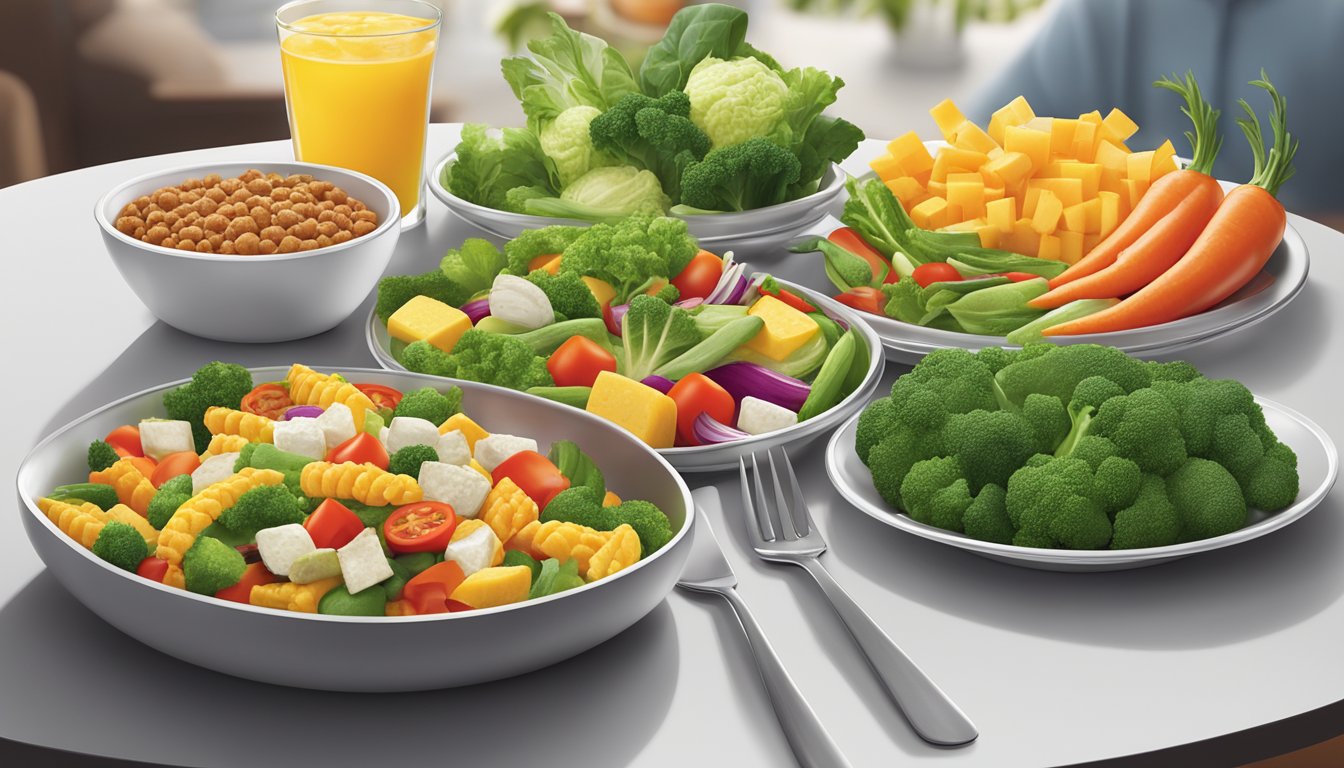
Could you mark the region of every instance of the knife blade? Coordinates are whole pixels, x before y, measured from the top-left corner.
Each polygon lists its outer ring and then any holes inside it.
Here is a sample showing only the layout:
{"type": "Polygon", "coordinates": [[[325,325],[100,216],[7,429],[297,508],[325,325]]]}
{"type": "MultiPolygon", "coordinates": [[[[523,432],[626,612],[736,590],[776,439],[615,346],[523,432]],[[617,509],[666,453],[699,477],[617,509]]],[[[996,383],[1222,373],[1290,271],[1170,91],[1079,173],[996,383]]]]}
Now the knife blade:
{"type": "Polygon", "coordinates": [[[678,584],[683,588],[701,591],[717,592],[734,587],[738,583],[735,574],[726,559],[710,525],[708,510],[721,510],[721,500],[717,487],[709,486],[693,490],[692,496],[699,515],[694,533],[691,551],[678,584]]]}

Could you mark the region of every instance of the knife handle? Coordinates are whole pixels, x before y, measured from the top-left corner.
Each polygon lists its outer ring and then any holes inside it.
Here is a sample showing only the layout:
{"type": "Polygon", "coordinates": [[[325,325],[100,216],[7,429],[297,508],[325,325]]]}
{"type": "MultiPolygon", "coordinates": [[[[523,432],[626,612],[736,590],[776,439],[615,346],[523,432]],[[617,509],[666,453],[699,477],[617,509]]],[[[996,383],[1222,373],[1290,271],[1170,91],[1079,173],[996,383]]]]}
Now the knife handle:
{"type": "Polygon", "coordinates": [[[836,745],[796,686],[746,605],[734,589],[728,588],[719,592],[733,608],[746,636],[773,707],[785,736],[802,768],[847,768],[851,765],[836,745]]]}
{"type": "Polygon", "coordinates": [[[816,558],[804,558],[795,561],[811,574],[820,586],[885,687],[920,736],[931,743],[946,746],[962,745],[977,739],[978,732],[974,724],[940,688],[927,676],[846,592],[816,558]]]}

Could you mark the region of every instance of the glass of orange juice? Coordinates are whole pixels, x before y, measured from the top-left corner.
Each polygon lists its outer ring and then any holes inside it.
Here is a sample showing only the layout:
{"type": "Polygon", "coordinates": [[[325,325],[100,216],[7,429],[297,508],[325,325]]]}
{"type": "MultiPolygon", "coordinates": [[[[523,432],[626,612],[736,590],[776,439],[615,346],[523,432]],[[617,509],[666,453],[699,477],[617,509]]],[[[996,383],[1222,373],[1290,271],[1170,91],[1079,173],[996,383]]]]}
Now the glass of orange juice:
{"type": "Polygon", "coordinates": [[[423,0],[296,0],[276,11],[288,114],[295,156],[300,161],[331,165],[366,173],[387,185],[399,199],[403,228],[413,227],[424,220],[423,184],[425,140],[429,116],[431,78],[441,23],[441,9],[423,0]]]}

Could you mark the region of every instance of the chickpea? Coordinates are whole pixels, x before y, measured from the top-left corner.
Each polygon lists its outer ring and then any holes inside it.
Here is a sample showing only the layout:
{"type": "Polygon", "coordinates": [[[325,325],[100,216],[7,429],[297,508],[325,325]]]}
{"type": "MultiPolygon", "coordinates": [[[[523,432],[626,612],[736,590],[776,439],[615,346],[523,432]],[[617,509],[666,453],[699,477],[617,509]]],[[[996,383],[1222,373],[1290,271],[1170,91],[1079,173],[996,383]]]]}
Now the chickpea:
{"type": "Polygon", "coordinates": [[[212,173],[205,176],[202,180],[203,185],[209,187],[213,187],[219,184],[222,180],[220,175],[212,173]]]}
{"type": "Polygon", "coordinates": [[[228,195],[220,187],[214,187],[206,192],[206,197],[217,204],[221,204],[226,200],[228,195]]]}
{"type": "Polygon", "coordinates": [[[348,205],[342,202],[337,204],[333,209],[336,213],[349,216],[353,213],[353,209],[348,205]]]}
{"type": "Polygon", "coordinates": [[[354,211],[351,217],[354,221],[361,221],[373,223],[377,221],[377,216],[374,212],[364,209],[361,209],[354,211]]]}
{"type": "Polygon", "coordinates": [[[259,228],[265,228],[271,225],[271,214],[268,207],[256,206],[249,213],[250,217],[256,222],[259,228]]]}
{"type": "Polygon", "coordinates": [[[239,176],[238,179],[245,184],[259,178],[263,177],[260,171],[256,169],[249,169],[239,176]]]}
{"type": "Polygon", "coordinates": [[[272,189],[272,183],[264,178],[258,177],[247,182],[247,189],[255,195],[269,195],[272,189]]]}
{"type": "Polygon", "coordinates": [[[156,245],[161,245],[164,240],[169,237],[170,231],[167,227],[160,224],[151,227],[145,234],[145,240],[150,243],[156,245]]]}
{"type": "Polygon", "coordinates": [[[217,248],[217,252],[221,254],[234,254],[235,252],[234,242],[231,240],[224,240],[221,245],[217,248]]]}
{"type": "Polygon", "coordinates": [[[156,203],[165,210],[170,210],[177,207],[179,200],[177,194],[171,191],[162,191],[157,197],[156,203]]]}
{"type": "Polygon", "coordinates": [[[267,239],[262,239],[259,244],[259,254],[268,255],[275,253],[277,246],[274,241],[267,239]]]}
{"type": "Polygon", "coordinates": [[[198,226],[192,225],[183,227],[179,234],[182,238],[189,239],[193,241],[200,241],[205,237],[204,230],[198,226]]]}
{"type": "Polygon", "coordinates": [[[229,223],[229,219],[220,213],[215,213],[205,217],[203,224],[203,228],[212,232],[221,233],[225,231],[229,223]]]}
{"type": "Polygon", "coordinates": [[[236,252],[240,255],[257,255],[260,251],[260,239],[255,232],[245,232],[235,239],[234,245],[236,252]]]}
{"type": "Polygon", "coordinates": [[[236,178],[231,178],[220,181],[217,186],[226,196],[232,194],[244,186],[244,182],[236,178]]]}
{"type": "Polygon", "coordinates": [[[335,221],[336,214],[331,209],[323,209],[319,211],[317,218],[319,224],[335,221]]]}
{"type": "Polygon", "coordinates": [[[162,240],[159,244],[162,247],[166,248],[175,249],[176,247],[176,239],[170,235],[162,240]]]}
{"type": "Polygon", "coordinates": [[[333,244],[333,242],[330,237],[324,234],[319,234],[316,239],[317,244],[318,242],[318,247],[327,247],[333,244]]]}
{"type": "Polygon", "coordinates": [[[372,222],[360,220],[362,221],[355,221],[352,226],[351,232],[357,237],[370,233],[376,229],[376,225],[372,222]]]}
{"type": "Polygon", "coordinates": [[[277,225],[288,229],[298,224],[303,218],[299,213],[291,209],[287,209],[279,212],[275,217],[274,221],[277,225]]]}
{"type": "Polygon", "coordinates": [[[314,250],[320,247],[315,239],[304,239],[300,246],[300,251],[314,250]]]}
{"type": "Polygon", "coordinates": [[[334,221],[327,221],[317,223],[317,231],[320,236],[328,239],[340,230],[334,221]]]}
{"type": "Polygon", "coordinates": [[[331,201],[338,206],[345,204],[348,199],[347,193],[340,189],[337,188],[324,192],[324,199],[331,201]]]}
{"type": "Polygon", "coordinates": [[[340,230],[348,231],[352,228],[353,220],[345,214],[337,213],[335,216],[334,220],[340,230]]]}
{"type": "Polygon", "coordinates": [[[331,240],[333,244],[339,244],[353,239],[353,234],[347,230],[341,230],[332,235],[331,240]]]}
{"type": "Polygon", "coordinates": [[[287,235],[280,240],[277,247],[277,251],[281,253],[291,253],[299,250],[302,241],[298,238],[291,235],[287,235]]]}
{"type": "Polygon", "coordinates": [[[225,232],[226,238],[230,238],[236,241],[244,234],[251,234],[256,235],[259,230],[257,222],[247,217],[238,217],[231,221],[225,232]]]}
{"type": "Polygon", "coordinates": [[[124,215],[116,220],[115,225],[118,231],[128,235],[134,232],[138,228],[144,226],[144,221],[136,215],[124,215]]]}
{"type": "Polygon", "coordinates": [[[181,217],[174,211],[169,211],[164,218],[164,223],[171,228],[179,222],[181,217]]]}
{"type": "Polygon", "coordinates": [[[273,187],[270,196],[273,201],[287,201],[292,191],[290,188],[281,185],[273,187]]]}
{"type": "Polygon", "coordinates": [[[264,240],[269,240],[278,243],[286,236],[286,228],[273,224],[264,228],[259,232],[259,236],[264,240]]]}
{"type": "Polygon", "coordinates": [[[213,253],[213,248],[208,241],[203,240],[196,243],[196,251],[202,253],[213,253]]]}
{"type": "Polygon", "coordinates": [[[145,219],[147,225],[152,227],[163,222],[165,215],[163,211],[159,210],[152,210],[147,215],[145,219]]]}
{"type": "Polygon", "coordinates": [[[188,239],[180,239],[175,247],[180,250],[194,251],[196,247],[196,243],[192,240],[188,239]]]}

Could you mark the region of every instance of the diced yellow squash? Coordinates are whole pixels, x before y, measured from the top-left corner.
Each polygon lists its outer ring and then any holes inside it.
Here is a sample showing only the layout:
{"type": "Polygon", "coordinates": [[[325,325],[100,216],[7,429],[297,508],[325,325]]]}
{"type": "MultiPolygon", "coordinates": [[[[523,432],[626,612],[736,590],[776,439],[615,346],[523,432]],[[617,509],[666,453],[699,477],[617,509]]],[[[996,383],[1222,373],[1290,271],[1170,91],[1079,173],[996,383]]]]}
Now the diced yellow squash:
{"type": "Polygon", "coordinates": [[[461,431],[468,443],[469,449],[474,452],[474,447],[477,441],[489,436],[488,432],[464,413],[459,412],[449,417],[439,428],[440,435],[456,430],[461,431]]]}
{"type": "Polygon", "coordinates": [[[1064,228],[1070,231],[1085,233],[1095,233],[1100,231],[1101,213],[1101,202],[1099,198],[1093,198],[1071,206],[1066,207],[1064,211],[1064,228]]]}
{"type": "Polygon", "coordinates": [[[898,178],[886,181],[886,185],[906,209],[913,205],[915,200],[926,193],[926,189],[910,176],[903,176],[898,178]]]}
{"type": "Polygon", "coordinates": [[[1171,140],[1167,140],[1154,151],[1150,171],[1150,181],[1154,181],[1163,175],[1176,169],[1175,150],[1171,140]]]}
{"type": "Polygon", "coordinates": [[[1148,186],[1148,182],[1130,178],[1124,179],[1125,193],[1121,200],[1130,211],[1134,208],[1147,190],[1148,186]]]}
{"type": "Polygon", "coordinates": [[[1121,174],[1126,171],[1128,154],[1111,142],[1103,142],[1097,146],[1095,154],[1094,161],[1105,169],[1113,170],[1121,174]]]}
{"type": "Polygon", "coordinates": [[[993,226],[986,225],[979,227],[976,231],[980,238],[981,246],[985,248],[999,248],[1003,233],[998,228],[993,226]]]}
{"type": "Polygon", "coordinates": [[[941,198],[945,198],[947,190],[945,180],[934,181],[932,180],[926,184],[926,190],[932,197],[941,198]]]}
{"type": "Polygon", "coordinates": [[[1031,225],[1031,219],[1023,218],[1016,221],[1012,232],[1005,235],[1001,240],[1001,247],[1014,252],[1031,255],[1036,253],[1039,248],[1040,235],[1035,232],[1031,225]]]}
{"type": "Polygon", "coordinates": [[[1134,152],[1127,156],[1126,176],[1128,180],[1147,183],[1152,180],[1152,174],[1154,151],[1134,152]]]}
{"type": "Polygon", "coordinates": [[[451,351],[462,334],[472,327],[472,322],[466,314],[457,308],[427,296],[416,296],[394,312],[388,319],[388,333],[394,338],[408,343],[423,340],[446,352],[451,351]]]}
{"type": "Polygon", "coordinates": [[[1074,119],[1056,118],[1051,123],[1051,150],[1052,156],[1061,157],[1068,157],[1072,156],[1073,144],[1079,120],[1074,119]]]}
{"type": "Polygon", "coordinates": [[[1006,195],[1006,191],[1004,187],[1000,186],[991,186],[988,180],[986,180],[985,193],[984,192],[985,201],[987,202],[1004,198],[1006,195]]]}
{"type": "Polygon", "coordinates": [[[987,131],[991,138],[1000,145],[1004,144],[1006,128],[1012,126],[1020,126],[1030,121],[1035,115],[1027,100],[1023,96],[1019,96],[1008,104],[993,113],[987,131]]]}
{"type": "Polygon", "coordinates": [[[916,205],[908,213],[916,225],[924,229],[938,229],[945,225],[947,214],[947,201],[940,197],[934,196],[916,205]]]}
{"type": "Polygon", "coordinates": [[[1073,150],[1071,154],[1075,160],[1083,162],[1094,162],[1099,136],[1097,132],[1099,124],[1085,120],[1081,116],[1075,130],[1073,150]]]}
{"type": "Polygon", "coordinates": [[[773,360],[779,361],[785,359],[821,331],[817,322],[806,314],[771,296],[761,296],[748,311],[748,315],[759,317],[765,322],[762,329],[743,346],[773,360]]]}
{"type": "Polygon", "coordinates": [[[910,131],[888,143],[888,152],[900,165],[908,176],[918,177],[927,174],[931,171],[934,160],[924,143],[914,131],[910,131]]]}
{"type": "Polygon", "coordinates": [[[299,612],[316,613],[322,597],[329,591],[342,583],[341,577],[337,576],[303,584],[288,581],[254,585],[249,595],[249,603],[255,606],[299,612]]]}
{"type": "Polygon", "coordinates": [[[986,203],[986,217],[988,225],[1003,233],[1010,233],[1017,218],[1016,199],[1012,197],[1006,197],[986,203]]]}
{"type": "Polygon", "coordinates": [[[1004,149],[1008,152],[1019,152],[1026,155],[1030,160],[1033,168],[1037,169],[1045,167],[1050,161],[1051,143],[1051,137],[1050,133],[1021,126],[1010,126],[1005,129],[1004,149]]]}
{"type": "Polygon", "coordinates": [[[1020,126],[1029,129],[1048,133],[1052,133],[1052,125],[1053,117],[1037,116],[1020,126]]]}
{"type": "Polygon", "coordinates": [[[945,99],[930,110],[931,115],[946,141],[953,143],[956,137],[956,130],[967,118],[954,103],[951,99],[945,99]]]}
{"type": "Polygon", "coordinates": [[[1113,108],[1102,121],[1111,134],[1118,138],[1122,142],[1127,140],[1138,131],[1138,125],[1128,116],[1118,108],[1113,108]]]}
{"type": "Polygon", "coordinates": [[[947,184],[947,201],[949,205],[959,207],[964,218],[975,219],[985,215],[984,184],[983,177],[977,173],[972,174],[958,174],[950,175],[947,184]]]}
{"type": "Polygon", "coordinates": [[[966,172],[975,172],[989,161],[987,154],[951,147],[941,149],[935,158],[930,177],[931,181],[945,182],[947,177],[953,173],[966,172]]]}
{"type": "Polygon", "coordinates": [[[984,226],[984,220],[977,218],[970,218],[949,224],[940,230],[944,232],[957,232],[961,233],[968,232],[976,232],[982,226],[984,226]]]}
{"type": "Polygon", "coordinates": [[[601,371],[595,381],[586,408],[590,412],[607,419],[629,431],[653,448],[670,448],[674,443],[676,427],[676,405],[672,398],[639,382],[609,371],[601,371]]]}
{"type": "Polygon", "coordinates": [[[1084,235],[1080,232],[1060,231],[1056,233],[1060,244],[1059,260],[1071,265],[1080,260],[1084,254],[1083,249],[1083,241],[1084,235]]]}
{"type": "Polygon", "coordinates": [[[585,577],[590,582],[609,576],[639,561],[641,553],[641,543],[638,535],[630,525],[623,523],[612,531],[606,543],[591,556],[585,577]]]}
{"type": "Polygon", "coordinates": [[[1085,213],[1083,209],[1083,203],[1065,207],[1063,213],[1063,220],[1060,225],[1061,230],[1083,233],[1085,228],[1085,213]]]}
{"type": "Polygon", "coordinates": [[[472,574],[462,581],[452,593],[451,598],[477,609],[495,607],[525,601],[528,595],[531,583],[531,569],[523,564],[518,566],[501,566],[482,569],[472,574]]]}
{"type": "Polygon", "coordinates": [[[894,157],[889,154],[877,157],[869,162],[869,166],[881,180],[886,181],[900,177],[906,174],[899,161],[894,157]]]}
{"type": "Polygon", "coordinates": [[[608,305],[615,298],[616,294],[614,287],[605,281],[598,278],[587,276],[583,276],[581,279],[587,286],[600,306],[608,305]]]}
{"type": "Polygon", "coordinates": [[[1098,126],[1103,124],[1103,118],[1098,110],[1093,110],[1086,113],[1080,114],[1078,118],[1080,122],[1088,122],[1098,126]]]}
{"type": "Polygon", "coordinates": [[[1073,178],[1036,178],[1028,181],[1028,189],[1037,188],[1051,190],[1064,206],[1076,205],[1084,200],[1082,179],[1073,178]]]}
{"type": "Polygon", "coordinates": [[[986,154],[1001,147],[982,129],[974,123],[968,120],[963,122],[957,127],[955,146],[958,148],[986,154]]]}
{"type": "Polygon", "coordinates": [[[1101,164],[1066,161],[1061,163],[1058,176],[1064,178],[1076,178],[1082,181],[1082,200],[1088,200],[1096,197],[1099,190],[1102,168],[1101,164]]]}
{"type": "Polygon", "coordinates": [[[1060,238],[1054,235],[1047,234],[1043,234],[1040,239],[1038,250],[1036,254],[1038,258],[1057,261],[1060,260],[1061,252],[1061,243],[1060,238]]]}
{"type": "Polygon", "coordinates": [[[1032,162],[1030,157],[1023,153],[1019,152],[1006,151],[1002,156],[988,162],[980,168],[981,173],[987,177],[991,175],[998,180],[1000,184],[993,184],[987,183],[987,186],[1005,186],[1009,188],[1015,188],[1029,176],[1032,170],[1032,162]]]}
{"type": "Polygon", "coordinates": [[[1104,238],[1116,229],[1120,220],[1120,211],[1119,196],[1116,192],[1102,191],[1098,193],[1099,213],[1098,234],[1104,238]]]}
{"type": "Polygon", "coordinates": [[[1038,234],[1043,235],[1052,233],[1056,230],[1063,211],[1064,206],[1060,199],[1052,190],[1042,188],[1030,221],[1032,229],[1038,234]]]}

